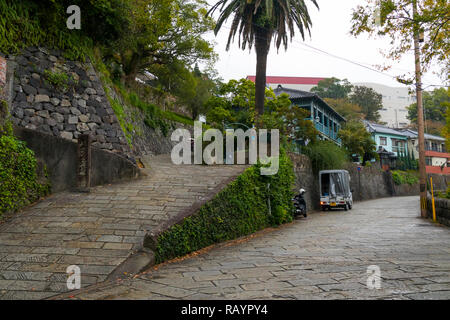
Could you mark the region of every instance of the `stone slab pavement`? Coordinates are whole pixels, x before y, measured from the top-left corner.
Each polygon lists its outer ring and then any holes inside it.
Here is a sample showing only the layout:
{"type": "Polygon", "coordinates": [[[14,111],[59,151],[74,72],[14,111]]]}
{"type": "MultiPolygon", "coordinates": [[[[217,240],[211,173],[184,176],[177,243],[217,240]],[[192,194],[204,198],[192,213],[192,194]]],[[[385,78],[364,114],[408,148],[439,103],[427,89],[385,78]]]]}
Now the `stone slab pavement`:
{"type": "Polygon", "coordinates": [[[338,211],[314,213],[291,224],[272,230],[266,230],[250,238],[219,245],[210,250],[186,259],[154,267],[135,278],[107,284],[78,293],[72,299],[292,299],[450,299],[450,229],[419,218],[419,197],[397,197],[356,203],[352,211],[338,211]],[[367,267],[376,265],[381,273],[380,289],[368,289],[367,284],[367,267]]]}
{"type": "Polygon", "coordinates": [[[66,269],[70,265],[78,265],[81,270],[83,287],[104,281],[113,270],[140,248],[146,232],[180,212],[188,208],[196,201],[200,201],[219,184],[242,172],[246,166],[230,166],[174,165],[168,155],[145,158],[147,176],[141,179],[124,183],[94,187],[89,194],[83,193],[66,192],[54,195],[16,214],[13,218],[0,225],[0,299],[43,299],[68,291],[66,283],[67,277],[66,269]]]}

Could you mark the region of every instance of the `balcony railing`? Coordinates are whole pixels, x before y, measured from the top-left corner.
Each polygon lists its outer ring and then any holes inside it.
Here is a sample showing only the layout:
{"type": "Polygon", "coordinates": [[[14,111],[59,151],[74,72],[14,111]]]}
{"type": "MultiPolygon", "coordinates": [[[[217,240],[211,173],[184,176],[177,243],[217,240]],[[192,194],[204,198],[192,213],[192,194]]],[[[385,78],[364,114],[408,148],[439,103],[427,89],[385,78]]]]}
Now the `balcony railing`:
{"type": "Polygon", "coordinates": [[[427,151],[433,151],[438,152],[445,153],[447,152],[445,147],[441,147],[443,148],[436,146],[438,147],[434,147],[426,146],[425,149],[427,151]]]}
{"type": "Polygon", "coordinates": [[[406,149],[405,147],[397,146],[393,146],[392,148],[392,152],[404,154],[406,153],[406,149]]]}

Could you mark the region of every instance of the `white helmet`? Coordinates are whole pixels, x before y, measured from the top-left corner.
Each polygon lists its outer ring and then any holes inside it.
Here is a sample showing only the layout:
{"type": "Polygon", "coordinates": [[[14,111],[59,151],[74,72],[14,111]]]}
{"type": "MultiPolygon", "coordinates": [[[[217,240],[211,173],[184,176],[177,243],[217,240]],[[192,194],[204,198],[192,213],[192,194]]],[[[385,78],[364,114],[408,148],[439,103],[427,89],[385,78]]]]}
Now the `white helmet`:
{"type": "Polygon", "coordinates": [[[299,192],[301,195],[305,193],[306,192],[305,189],[301,188],[299,191],[299,192]]]}

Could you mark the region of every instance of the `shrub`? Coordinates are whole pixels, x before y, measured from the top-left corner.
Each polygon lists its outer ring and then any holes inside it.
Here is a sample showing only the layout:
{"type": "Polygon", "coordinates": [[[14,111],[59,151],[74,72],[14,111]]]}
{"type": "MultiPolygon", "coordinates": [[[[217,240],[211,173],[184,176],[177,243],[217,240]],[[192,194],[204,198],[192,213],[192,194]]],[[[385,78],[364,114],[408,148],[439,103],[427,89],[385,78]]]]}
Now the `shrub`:
{"type": "Polygon", "coordinates": [[[44,45],[51,48],[58,48],[65,51],[64,55],[71,60],[84,60],[87,52],[93,43],[108,45],[123,36],[129,21],[129,1],[117,0],[42,0],[38,1],[28,0],[1,0],[0,5],[0,52],[14,54],[26,47],[44,45]],[[66,21],[69,16],[66,11],[70,5],[78,5],[82,10],[82,30],[69,30],[66,25],[66,21]]]}
{"type": "Polygon", "coordinates": [[[63,72],[54,72],[50,70],[45,70],[44,73],[44,78],[57,89],[63,92],[66,92],[69,87],[70,86],[74,86],[75,82],[73,78],[67,74],[63,72]]]}
{"type": "Polygon", "coordinates": [[[293,217],[293,210],[291,200],[293,195],[292,190],[294,179],[292,164],[285,152],[281,151],[279,161],[279,170],[277,174],[272,176],[260,176],[260,165],[255,165],[247,169],[231,183],[220,192],[210,201],[201,207],[197,213],[184,219],[182,222],[171,227],[159,236],[155,252],[157,264],[172,258],[179,257],[212,244],[232,239],[249,234],[269,226],[273,226],[292,221],[293,217]],[[271,210],[269,214],[269,198],[271,210]]]}
{"type": "Polygon", "coordinates": [[[0,217],[4,212],[14,211],[36,200],[40,197],[48,193],[50,187],[48,183],[40,183],[37,174],[37,162],[35,157],[33,151],[27,148],[24,142],[17,140],[14,136],[8,135],[2,135],[0,138],[0,217]]]}
{"type": "Polygon", "coordinates": [[[447,189],[445,193],[443,192],[438,192],[438,196],[436,197],[450,199],[450,186],[448,187],[447,188],[447,189]]]}
{"type": "Polygon", "coordinates": [[[319,141],[313,144],[310,144],[304,148],[304,152],[309,158],[311,162],[314,173],[317,173],[322,170],[343,169],[347,159],[347,155],[345,151],[332,142],[326,141],[319,141]]]}
{"type": "Polygon", "coordinates": [[[419,177],[418,179],[417,173],[408,171],[395,170],[391,170],[393,180],[396,185],[408,184],[411,185],[415,184],[419,182],[419,177]]]}

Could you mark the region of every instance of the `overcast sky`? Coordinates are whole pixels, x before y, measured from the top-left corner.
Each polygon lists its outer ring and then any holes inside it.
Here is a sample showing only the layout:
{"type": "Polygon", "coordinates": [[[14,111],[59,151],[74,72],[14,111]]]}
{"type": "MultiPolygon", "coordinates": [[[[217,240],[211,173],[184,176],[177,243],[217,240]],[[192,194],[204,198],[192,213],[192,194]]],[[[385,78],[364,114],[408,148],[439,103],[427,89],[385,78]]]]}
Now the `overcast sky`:
{"type": "MultiPolygon", "coordinates": [[[[320,11],[309,0],[307,3],[313,23],[311,35],[303,41],[297,29],[295,37],[286,51],[280,47],[279,54],[272,44],[268,59],[267,76],[329,77],[346,78],[351,82],[373,82],[393,86],[403,86],[390,77],[320,53],[304,46],[303,43],[325,51],[331,54],[342,57],[372,67],[390,62],[383,57],[380,51],[388,46],[388,41],[370,39],[365,35],[355,38],[349,34],[352,9],[359,4],[364,4],[365,0],[318,0],[320,11]]],[[[256,55],[253,48],[252,52],[239,50],[236,39],[229,51],[225,50],[231,20],[230,18],[216,37],[211,33],[207,38],[216,41],[215,49],[219,56],[216,68],[223,80],[238,79],[255,74],[256,62],[256,55]]],[[[414,71],[414,60],[412,55],[406,55],[400,63],[386,73],[395,76],[414,71]]],[[[430,72],[423,79],[424,84],[441,84],[442,81],[430,72]]],[[[213,4],[216,0],[208,0],[208,3],[213,4]]],[[[216,19],[218,14],[213,15],[216,19]]]]}

